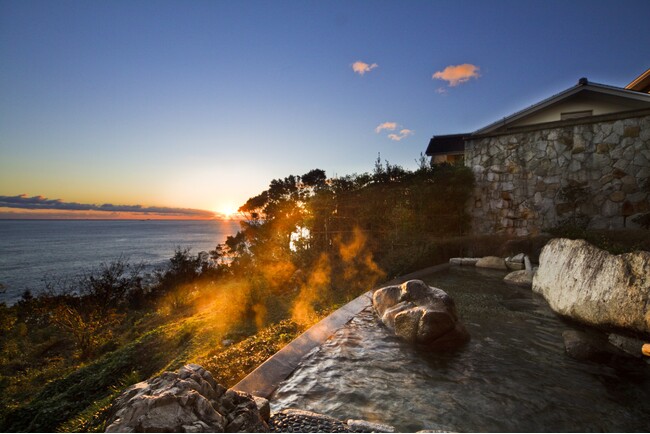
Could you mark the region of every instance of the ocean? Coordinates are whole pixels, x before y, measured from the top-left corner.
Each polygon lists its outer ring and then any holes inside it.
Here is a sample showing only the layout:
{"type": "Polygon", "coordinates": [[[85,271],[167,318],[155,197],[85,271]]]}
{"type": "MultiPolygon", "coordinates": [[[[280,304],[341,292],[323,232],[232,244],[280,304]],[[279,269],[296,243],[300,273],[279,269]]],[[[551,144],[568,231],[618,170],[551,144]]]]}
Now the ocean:
{"type": "Polygon", "coordinates": [[[228,236],[236,233],[239,228],[238,221],[171,221],[151,220],[141,221],[53,220],[0,220],[0,283],[6,287],[4,293],[0,293],[0,301],[13,305],[27,288],[35,295],[44,290],[44,279],[73,277],[83,272],[95,269],[102,263],[107,263],[120,258],[136,263],[144,262],[149,270],[162,265],[172,257],[176,247],[190,248],[192,254],[212,250],[228,236]]]}

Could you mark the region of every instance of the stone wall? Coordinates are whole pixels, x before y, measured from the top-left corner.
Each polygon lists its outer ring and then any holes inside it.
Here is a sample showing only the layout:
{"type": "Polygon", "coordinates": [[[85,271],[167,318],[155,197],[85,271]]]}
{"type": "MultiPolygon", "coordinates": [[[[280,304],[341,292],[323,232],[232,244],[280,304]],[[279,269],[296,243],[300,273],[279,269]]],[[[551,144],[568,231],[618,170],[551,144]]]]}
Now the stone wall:
{"type": "Polygon", "coordinates": [[[633,226],[630,220],[637,214],[650,211],[649,196],[641,187],[644,181],[650,177],[650,117],[646,111],[644,116],[617,119],[611,117],[595,122],[580,120],[578,125],[569,125],[565,122],[546,128],[529,128],[515,132],[476,138],[466,141],[465,164],[473,169],[476,179],[476,187],[473,200],[469,205],[473,219],[473,230],[477,233],[503,232],[521,236],[535,233],[572,218],[583,218],[591,228],[620,228],[633,226]]]}

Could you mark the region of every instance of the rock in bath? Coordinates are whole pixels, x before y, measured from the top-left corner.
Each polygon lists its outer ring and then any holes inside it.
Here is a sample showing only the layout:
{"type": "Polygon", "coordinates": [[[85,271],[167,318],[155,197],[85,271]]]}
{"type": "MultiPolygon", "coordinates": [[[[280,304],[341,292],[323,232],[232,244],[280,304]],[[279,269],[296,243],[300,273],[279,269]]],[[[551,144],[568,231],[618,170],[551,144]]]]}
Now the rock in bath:
{"type": "Polygon", "coordinates": [[[405,340],[423,345],[429,348],[436,349],[450,348],[464,344],[469,340],[469,335],[462,323],[459,321],[453,299],[441,289],[431,287],[419,280],[410,280],[398,286],[390,286],[379,289],[373,294],[373,307],[376,313],[385,325],[405,340]]]}
{"type": "Polygon", "coordinates": [[[553,310],[560,314],[592,326],[626,329],[635,332],[650,333],[650,252],[641,251],[619,255],[613,255],[590,244],[583,240],[553,239],[543,248],[540,257],[540,265],[533,279],[533,291],[542,294],[553,310]]]}

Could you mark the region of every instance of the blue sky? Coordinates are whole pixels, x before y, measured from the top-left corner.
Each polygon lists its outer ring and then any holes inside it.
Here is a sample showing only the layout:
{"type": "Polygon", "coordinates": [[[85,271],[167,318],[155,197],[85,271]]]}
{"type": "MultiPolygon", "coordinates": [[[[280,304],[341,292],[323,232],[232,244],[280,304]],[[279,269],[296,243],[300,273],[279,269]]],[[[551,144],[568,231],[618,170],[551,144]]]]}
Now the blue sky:
{"type": "Polygon", "coordinates": [[[0,1],[0,196],[28,195],[88,204],[115,204],[219,210],[235,207],[267,187],[271,179],[322,168],[331,176],[370,171],[378,152],[392,163],[412,168],[432,135],[471,131],[575,84],[580,77],[622,87],[650,66],[650,37],[646,14],[648,1],[326,1],[228,1],[0,1]],[[474,65],[475,73],[459,84],[432,77],[449,66],[474,65]],[[359,60],[370,68],[362,75],[353,71],[352,65],[359,60]],[[376,128],[386,122],[395,124],[394,130],[376,128]]]}

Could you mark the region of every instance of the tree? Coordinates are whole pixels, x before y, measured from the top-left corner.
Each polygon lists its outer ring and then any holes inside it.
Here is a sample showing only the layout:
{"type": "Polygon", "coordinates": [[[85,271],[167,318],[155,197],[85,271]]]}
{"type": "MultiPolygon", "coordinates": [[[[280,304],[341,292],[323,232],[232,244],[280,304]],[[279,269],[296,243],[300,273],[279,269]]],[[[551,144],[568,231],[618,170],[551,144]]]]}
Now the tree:
{"type": "Polygon", "coordinates": [[[38,322],[49,322],[67,334],[73,341],[81,359],[86,359],[94,355],[98,348],[112,338],[114,330],[123,319],[126,308],[134,298],[140,296],[143,292],[142,264],[133,265],[120,258],[110,263],[102,263],[98,269],[89,271],[74,279],[45,282],[47,290],[43,295],[33,299],[23,297],[22,303],[28,306],[36,305],[35,310],[41,318],[38,322]]]}

